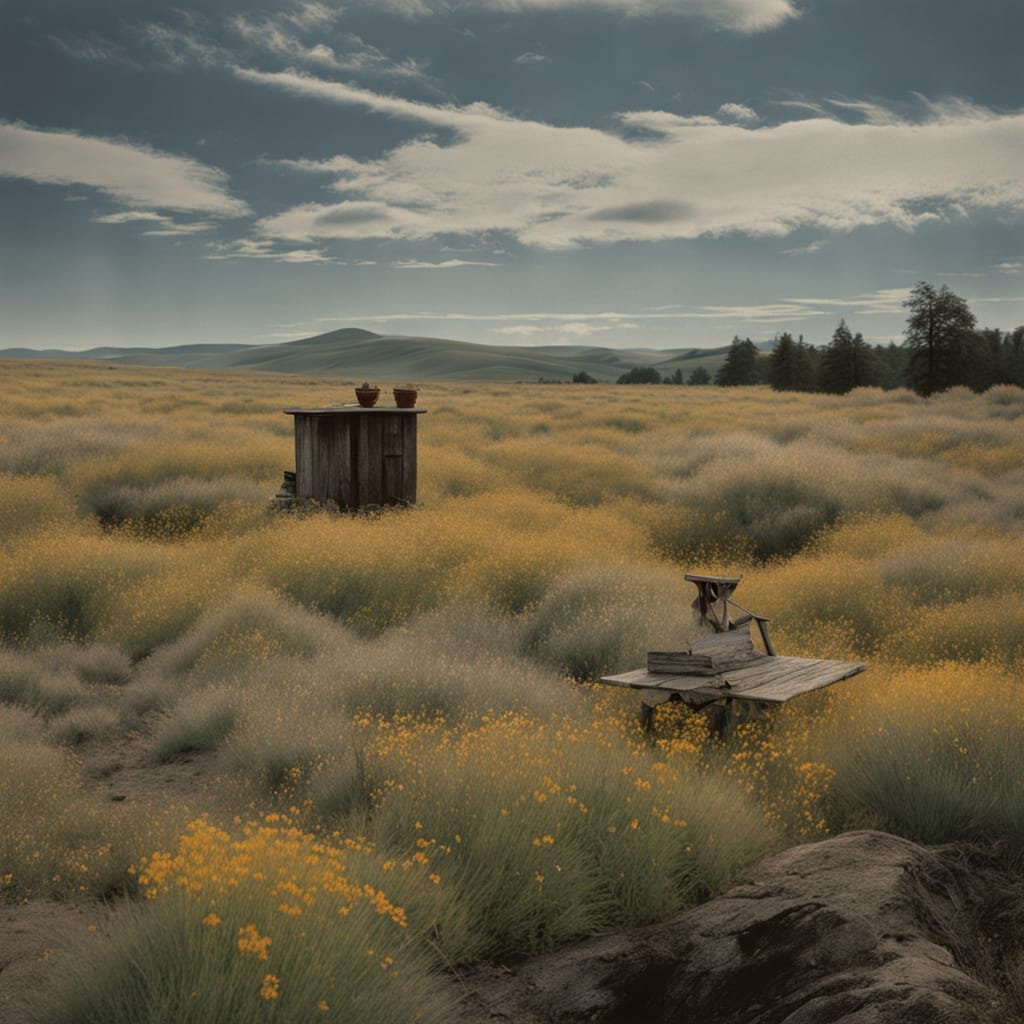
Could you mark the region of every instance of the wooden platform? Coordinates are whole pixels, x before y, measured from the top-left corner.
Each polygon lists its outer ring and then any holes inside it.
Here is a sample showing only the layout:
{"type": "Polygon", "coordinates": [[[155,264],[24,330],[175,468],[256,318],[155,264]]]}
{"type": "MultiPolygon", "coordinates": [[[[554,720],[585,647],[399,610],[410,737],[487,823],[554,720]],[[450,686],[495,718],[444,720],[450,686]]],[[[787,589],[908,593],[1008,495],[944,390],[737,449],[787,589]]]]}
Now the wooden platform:
{"type": "Polygon", "coordinates": [[[600,683],[641,691],[641,724],[649,736],[653,730],[654,708],[670,700],[681,701],[693,708],[707,707],[712,733],[724,740],[734,724],[745,716],[760,714],[760,710],[851,677],[866,670],[861,662],[777,656],[768,632],[769,619],[737,605],[732,596],[741,578],[689,573],[684,577],[695,585],[699,594],[692,607],[701,629],[714,631],[691,639],[684,651],[648,651],[646,667],[621,674],[601,676],[600,683]],[[765,650],[754,647],[750,626],[756,625],[765,650]]]}
{"type": "Polygon", "coordinates": [[[653,706],[671,699],[677,699],[697,708],[723,698],[769,704],[781,704],[792,698],[854,676],[865,670],[864,663],[779,656],[762,655],[744,666],[712,676],[651,673],[645,669],[601,677],[601,683],[644,691],[641,696],[645,704],[653,706]]]}

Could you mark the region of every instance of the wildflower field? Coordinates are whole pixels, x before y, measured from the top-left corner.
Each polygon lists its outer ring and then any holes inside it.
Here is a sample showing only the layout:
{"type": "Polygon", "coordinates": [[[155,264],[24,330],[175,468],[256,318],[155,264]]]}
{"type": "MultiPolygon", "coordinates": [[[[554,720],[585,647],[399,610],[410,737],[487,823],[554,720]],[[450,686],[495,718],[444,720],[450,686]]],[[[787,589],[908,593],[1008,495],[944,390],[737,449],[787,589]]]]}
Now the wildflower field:
{"type": "Polygon", "coordinates": [[[346,403],[351,387],[334,379],[28,362],[6,364],[0,443],[0,896],[9,905],[56,899],[96,907],[97,929],[65,955],[41,1014],[61,1022],[342,1021],[369,1024],[453,1020],[451,975],[467,964],[540,952],[604,929],[653,921],[722,890],[740,870],[774,850],[857,827],[879,827],[925,843],[970,840],[994,844],[1011,863],[1024,855],[1024,544],[1024,390],[1004,385],[978,395],[959,389],[929,398],[865,388],[841,397],[750,389],[524,385],[433,385],[420,394],[420,508],[358,516],[269,512],[268,502],[295,456],[287,407],[346,403]],[[741,725],[725,744],[709,735],[705,718],[668,704],[658,710],[653,744],[639,733],[636,695],[591,685],[599,674],[641,666],[646,650],[678,648],[693,632],[686,570],[743,574],[738,600],[770,618],[779,653],[866,660],[869,672],[741,725]]]}

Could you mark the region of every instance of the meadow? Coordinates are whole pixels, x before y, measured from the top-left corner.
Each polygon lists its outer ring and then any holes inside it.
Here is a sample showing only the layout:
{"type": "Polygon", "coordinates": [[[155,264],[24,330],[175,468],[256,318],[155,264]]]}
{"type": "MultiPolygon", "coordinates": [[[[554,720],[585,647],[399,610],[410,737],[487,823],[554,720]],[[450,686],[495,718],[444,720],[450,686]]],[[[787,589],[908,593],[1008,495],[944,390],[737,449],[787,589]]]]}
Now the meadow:
{"type": "Polygon", "coordinates": [[[65,955],[44,1018],[64,1022],[355,1021],[368,1024],[452,1019],[450,976],[468,963],[539,953],[602,930],[657,920],[716,893],[766,853],[857,827],[879,827],[924,843],[982,842],[1018,868],[1024,851],[1024,662],[1024,390],[1004,385],[979,396],[961,388],[928,398],[864,388],[842,397],[735,388],[432,384],[420,392],[420,508],[361,515],[271,513],[268,501],[294,460],[290,406],[346,403],[352,391],[338,379],[44,362],[6,363],[0,449],[0,899],[12,904],[55,899],[106,907],[96,931],[65,955]],[[779,653],[866,660],[869,672],[742,725],[725,744],[676,705],[659,708],[652,744],[638,730],[636,696],[592,684],[601,673],[639,667],[647,650],[677,648],[694,630],[685,570],[743,574],[737,600],[769,617],[779,653]]]}

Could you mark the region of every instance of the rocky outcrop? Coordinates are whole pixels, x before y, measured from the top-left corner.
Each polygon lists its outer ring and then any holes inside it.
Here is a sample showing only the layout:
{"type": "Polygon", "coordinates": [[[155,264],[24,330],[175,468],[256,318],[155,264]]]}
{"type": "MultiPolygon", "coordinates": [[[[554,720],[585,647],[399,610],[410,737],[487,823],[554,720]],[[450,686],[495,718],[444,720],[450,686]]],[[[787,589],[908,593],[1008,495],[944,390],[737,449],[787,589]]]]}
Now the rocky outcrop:
{"type": "Polygon", "coordinates": [[[864,830],[787,851],[756,866],[743,881],[722,896],[661,924],[595,938],[578,946],[508,967],[477,968],[465,977],[465,1020],[472,1024],[820,1024],[984,1024],[1008,1020],[999,993],[964,970],[977,939],[975,914],[991,893],[953,849],[926,849],[894,836],[864,830]]]}

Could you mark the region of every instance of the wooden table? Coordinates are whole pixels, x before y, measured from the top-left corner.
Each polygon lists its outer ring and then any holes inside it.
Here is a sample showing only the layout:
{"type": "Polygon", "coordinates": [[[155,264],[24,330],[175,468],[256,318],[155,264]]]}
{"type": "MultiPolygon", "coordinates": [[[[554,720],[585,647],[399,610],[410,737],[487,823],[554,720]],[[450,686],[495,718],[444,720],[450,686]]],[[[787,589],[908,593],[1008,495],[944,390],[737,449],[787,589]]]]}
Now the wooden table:
{"type": "MultiPolygon", "coordinates": [[[[796,697],[862,673],[866,667],[863,662],[777,656],[767,635],[767,619],[752,613],[730,620],[731,595],[739,581],[737,577],[716,577],[688,574],[686,578],[697,585],[699,598],[693,603],[700,620],[718,633],[732,636],[746,629],[746,636],[727,643],[729,647],[742,647],[746,651],[742,663],[716,670],[709,657],[708,667],[699,673],[651,671],[649,667],[601,677],[601,683],[640,691],[642,721],[646,730],[652,728],[654,707],[671,700],[681,701],[696,709],[718,703],[724,711],[712,719],[713,729],[720,734],[724,733],[738,703],[757,708],[781,704],[796,697]],[[748,639],[751,622],[756,624],[769,654],[755,650],[748,639]]],[[[677,654],[649,654],[649,660],[661,665],[673,658],[683,663],[692,656],[689,649],[677,654]]],[[[709,645],[705,640],[692,644],[693,652],[709,645]]]]}

